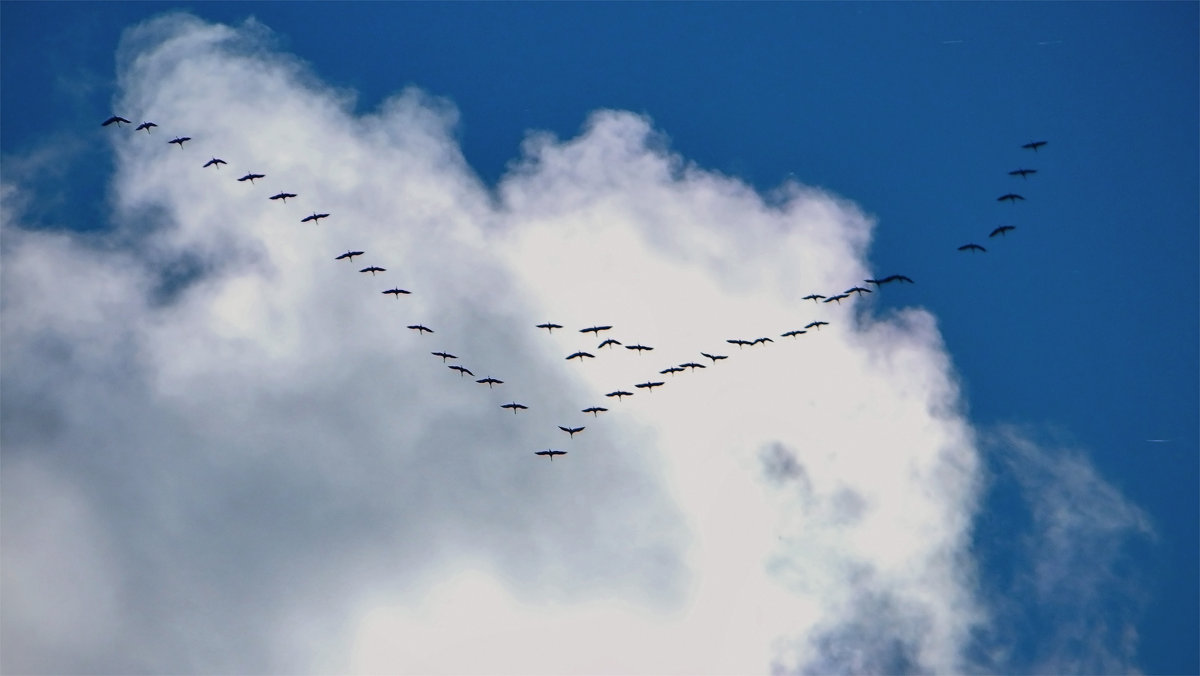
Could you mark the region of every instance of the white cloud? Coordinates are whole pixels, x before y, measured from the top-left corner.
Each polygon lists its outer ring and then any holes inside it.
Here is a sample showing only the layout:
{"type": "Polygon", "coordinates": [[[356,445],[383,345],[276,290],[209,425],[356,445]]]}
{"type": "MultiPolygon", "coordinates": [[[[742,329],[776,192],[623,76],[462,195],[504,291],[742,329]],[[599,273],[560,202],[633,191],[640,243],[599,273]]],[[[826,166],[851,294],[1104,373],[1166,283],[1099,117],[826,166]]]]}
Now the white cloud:
{"type": "Polygon", "coordinates": [[[491,192],[471,173],[453,136],[453,105],[416,90],[404,91],[367,116],[351,115],[348,95],[319,83],[296,61],[269,51],[262,26],[226,27],[171,15],[131,30],[122,48],[118,112],[158,122],[154,135],[114,129],[113,232],[89,238],[22,230],[21,213],[6,206],[3,275],[5,668],[23,671],[648,673],[963,670],[971,631],[988,616],[976,596],[970,532],[981,489],[980,460],[936,321],[923,309],[873,316],[870,297],[838,306],[800,300],[808,292],[836,293],[872,275],[865,258],[872,224],[852,203],[791,183],[769,196],[674,156],[646,118],[616,111],[596,112],[574,140],[532,135],[510,174],[491,192]],[[578,328],[611,323],[613,337],[656,347],[647,355],[606,348],[578,328]],[[445,349],[476,373],[506,381],[494,391],[457,376],[429,352],[445,349]],[[650,378],[668,383],[621,403],[602,395],[650,378]],[[333,257],[349,248],[388,271],[374,278],[333,257]],[[705,361],[705,370],[659,377],[658,370],[688,360],[705,361]],[[831,322],[794,340],[778,336],[815,318],[831,322]],[[740,350],[724,340],[760,336],[775,343],[740,350]],[[59,612],[45,612],[50,588],[70,597],[59,612]],[[531,454],[546,446],[570,451],[552,463],[531,454]],[[562,358],[578,348],[598,355],[582,365],[562,358]],[[575,440],[556,430],[561,423],[588,426],[575,440]],[[332,214],[318,226],[298,222],[314,210],[332,214]],[[518,416],[498,407],[513,399],[531,406],[518,416]],[[550,335],[532,327],[549,319],[567,327],[550,335]],[[283,189],[300,195],[282,205],[265,198],[283,189]],[[394,284],[414,292],[398,300],[380,294],[394,284]],[[267,174],[254,185],[233,180],[249,170],[267,174]],[[421,337],[404,327],[419,321],[437,332],[421,337]],[[613,409],[598,418],[579,412],[589,404],[613,409]],[[213,155],[230,162],[220,170],[200,166],[213,155]],[[165,144],[175,134],[193,137],[182,149],[165,144]],[[711,365],[700,350],[731,355],[711,365]]]}

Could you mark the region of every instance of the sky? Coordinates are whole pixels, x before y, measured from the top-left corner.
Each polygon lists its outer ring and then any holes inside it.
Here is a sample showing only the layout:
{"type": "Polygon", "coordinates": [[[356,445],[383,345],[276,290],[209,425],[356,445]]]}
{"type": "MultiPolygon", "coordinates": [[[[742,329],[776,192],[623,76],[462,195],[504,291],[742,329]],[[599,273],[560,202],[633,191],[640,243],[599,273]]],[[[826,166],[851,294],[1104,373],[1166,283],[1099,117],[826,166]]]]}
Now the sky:
{"type": "Polygon", "coordinates": [[[4,3],[0,7],[0,632],[0,670],[9,673],[1199,673],[1200,383],[1200,7],[1195,3],[4,3]],[[861,285],[872,291],[830,303],[810,300],[861,285]],[[706,368],[659,374],[692,360],[706,368]],[[772,338],[745,348],[726,340],[772,338]],[[112,114],[134,124],[100,126],[112,114]]]}

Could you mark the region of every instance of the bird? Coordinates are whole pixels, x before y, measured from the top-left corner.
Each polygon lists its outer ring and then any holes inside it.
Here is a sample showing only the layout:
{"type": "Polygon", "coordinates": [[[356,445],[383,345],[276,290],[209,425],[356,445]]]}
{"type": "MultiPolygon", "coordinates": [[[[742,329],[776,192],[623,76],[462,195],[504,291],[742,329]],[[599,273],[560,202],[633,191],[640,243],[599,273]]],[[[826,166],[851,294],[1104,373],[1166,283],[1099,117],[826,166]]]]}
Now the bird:
{"type": "Polygon", "coordinates": [[[826,298],[826,296],[819,294],[810,294],[804,297],[803,296],[803,300],[813,300],[815,304],[818,300],[826,298]]]}
{"type": "Polygon", "coordinates": [[[648,391],[652,391],[653,388],[664,385],[665,383],[661,381],[652,382],[648,380],[647,382],[636,384],[635,387],[647,389],[648,391]]]}
{"type": "Polygon", "coordinates": [[[581,410],[581,412],[588,413],[593,413],[594,417],[598,417],[598,413],[605,412],[609,409],[602,407],[593,406],[581,410]]]}
{"type": "Polygon", "coordinates": [[[220,165],[228,163],[222,159],[216,158],[214,157],[203,165],[203,168],[206,168],[210,166],[215,166],[219,169],[220,165]]]}
{"type": "Polygon", "coordinates": [[[646,346],[639,344],[625,346],[626,349],[635,350],[639,352],[648,351],[653,350],[653,347],[646,346]]]}
{"type": "Polygon", "coordinates": [[[974,243],[968,243],[968,244],[958,247],[958,251],[975,251],[986,252],[986,248],[974,243]]]}
{"type": "Polygon", "coordinates": [[[828,322],[820,321],[813,321],[808,324],[804,327],[805,329],[814,328],[820,331],[820,327],[824,325],[828,325],[828,322]]]}
{"type": "Polygon", "coordinates": [[[458,365],[448,365],[448,368],[459,372],[461,376],[469,375],[474,376],[475,374],[468,369],[462,366],[458,365]]]}
{"type": "Polygon", "coordinates": [[[552,462],[554,455],[566,455],[568,452],[556,450],[548,449],[545,451],[539,451],[534,453],[537,455],[544,456],[548,456],[552,462]]]}
{"type": "Polygon", "coordinates": [[[729,357],[726,355],[720,355],[710,354],[705,352],[701,352],[702,356],[711,359],[714,364],[719,360],[726,359],[729,357]]]}
{"type": "Polygon", "coordinates": [[[894,281],[898,281],[913,284],[911,283],[915,283],[912,279],[904,275],[897,274],[893,274],[881,280],[882,283],[886,283],[894,281]]]}
{"type": "Polygon", "coordinates": [[[617,397],[619,402],[623,396],[633,396],[633,393],[626,391],[618,390],[606,394],[605,397],[617,397]]]}
{"type": "Polygon", "coordinates": [[[297,194],[284,192],[281,192],[269,197],[270,200],[281,200],[285,203],[288,198],[293,198],[297,197],[297,194]]]}
{"type": "Polygon", "coordinates": [[[501,405],[501,408],[507,408],[512,410],[515,415],[520,410],[529,408],[527,406],[514,402],[510,403],[501,405]]]}
{"type": "Polygon", "coordinates": [[[605,325],[607,326],[594,326],[579,330],[582,333],[586,333],[590,332],[594,333],[598,336],[599,331],[611,330],[612,326],[605,325]]]}
{"type": "Polygon", "coordinates": [[[100,124],[103,126],[107,126],[116,123],[119,128],[122,123],[128,124],[132,122],[129,120],[119,116],[114,115],[100,124]]]}
{"type": "Polygon", "coordinates": [[[683,367],[673,366],[663,370],[659,374],[668,374],[672,375],[677,372],[681,372],[685,370],[683,367]]]}
{"type": "Polygon", "coordinates": [[[411,293],[410,291],[398,288],[391,288],[393,289],[386,290],[381,293],[386,294],[392,294],[398,299],[401,294],[407,295],[411,293]]]}
{"type": "Polygon", "coordinates": [[[581,362],[583,358],[594,358],[594,355],[586,352],[581,351],[577,351],[566,357],[566,360],[576,359],[577,358],[581,360],[581,362]]]}
{"type": "Polygon", "coordinates": [[[612,345],[623,345],[619,340],[609,338],[605,340],[599,344],[597,349],[603,348],[612,345]]]}
{"type": "Polygon", "coordinates": [[[266,177],[264,174],[248,173],[242,177],[237,179],[237,181],[242,182],[249,180],[253,184],[254,180],[266,177]]]}
{"type": "Polygon", "coordinates": [[[184,136],[182,137],[177,137],[167,142],[173,144],[177,144],[182,149],[184,142],[191,140],[191,137],[184,136]]]}
{"type": "Polygon", "coordinates": [[[352,261],[353,257],[362,255],[365,253],[362,251],[347,251],[346,253],[342,254],[334,259],[337,260],[348,259],[352,261]]]}
{"type": "Polygon", "coordinates": [[[871,293],[871,290],[860,286],[856,286],[849,289],[844,292],[846,294],[852,293],[856,293],[861,296],[864,293],[871,293]]]}
{"type": "Polygon", "coordinates": [[[827,303],[836,301],[840,306],[840,301],[843,299],[848,298],[848,294],[840,294],[827,298],[821,302],[827,303]]]}
{"type": "Polygon", "coordinates": [[[769,342],[774,342],[773,340],[767,337],[760,337],[750,342],[751,345],[755,345],[764,343],[769,342]]]}
{"type": "Polygon", "coordinates": [[[149,135],[150,132],[150,128],[158,126],[157,124],[149,121],[145,121],[139,125],[135,129],[135,131],[140,130],[146,130],[149,135]]]}
{"type": "Polygon", "coordinates": [[[1025,179],[1027,178],[1027,175],[1037,173],[1037,170],[1031,169],[1020,168],[1009,172],[1008,171],[1009,175],[1018,176],[1018,175],[1025,179]]]}
{"type": "Polygon", "coordinates": [[[732,344],[738,345],[739,347],[743,347],[746,345],[751,345],[751,342],[743,339],[727,339],[726,342],[732,344]]]}
{"type": "Polygon", "coordinates": [[[1013,193],[1008,193],[997,198],[997,201],[1009,201],[1015,204],[1015,202],[1019,200],[1024,202],[1025,198],[1019,194],[1013,193]]]}
{"type": "Polygon", "coordinates": [[[558,426],[561,431],[567,432],[572,439],[574,434],[580,432],[586,428],[584,426],[572,427],[558,426]]]}
{"type": "Polygon", "coordinates": [[[536,325],[536,328],[541,328],[545,329],[549,332],[552,333],[554,329],[558,328],[562,328],[562,326],[558,324],[552,323],[544,323],[542,324],[536,325]]]}
{"type": "Polygon", "coordinates": [[[363,273],[370,272],[374,276],[376,272],[386,271],[386,269],[381,267],[375,266],[370,266],[359,271],[363,273]]]}
{"type": "Polygon", "coordinates": [[[689,368],[694,371],[697,368],[707,368],[705,365],[694,362],[686,362],[688,363],[683,363],[678,366],[685,368],[689,368]]]}
{"type": "Polygon", "coordinates": [[[431,352],[432,355],[441,357],[444,363],[449,359],[458,359],[455,355],[442,351],[438,351],[436,352],[431,352]]]}
{"type": "Polygon", "coordinates": [[[407,328],[418,331],[418,333],[422,334],[427,332],[429,333],[433,333],[433,330],[420,324],[415,324],[413,325],[408,325],[407,328]]]}
{"type": "Polygon", "coordinates": [[[1035,141],[1029,143],[1023,144],[1021,147],[1024,149],[1030,149],[1037,152],[1038,148],[1047,145],[1047,141],[1035,141]]]}
{"type": "Polygon", "coordinates": [[[780,335],[783,337],[792,337],[793,339],[797,336],[806,333],[806,330],[790,330],[780,335]]]}
{"type": "Polygon", "coordinates": [[[995,237],[996,235],[1000,235],[1004,236],[1007,232],[1015,229],[1015,226],[1009,225],[1003,225],[994,229],[989,235],[989,237],[995,237]]]}
{"type": "Polygon", "coordinates": [[[300,220],[302,223],[311,221],[316,222],[323,218],[329,217],[328,213],[315,213],[300,220]]]}
{"type": "Polygon", "coordinates": [[[495,384],[503,384],[504,381],[499,380],[489,376],[482,379],[476,380],[477,383],[483,384],[487,384],[490,390],[495,384]]]}

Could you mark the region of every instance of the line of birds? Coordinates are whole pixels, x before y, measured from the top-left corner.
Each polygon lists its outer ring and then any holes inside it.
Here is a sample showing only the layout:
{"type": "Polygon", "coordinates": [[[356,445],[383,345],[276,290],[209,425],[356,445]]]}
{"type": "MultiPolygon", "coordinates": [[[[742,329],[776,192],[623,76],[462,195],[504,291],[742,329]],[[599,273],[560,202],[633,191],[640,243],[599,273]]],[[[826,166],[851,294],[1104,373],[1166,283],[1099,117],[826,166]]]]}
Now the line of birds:
{"type": "MultiPolygon", "coordinates": [[[[854,286],[839,293],[828,295],[812,293],[801,298],[819,304],[840,303],[852,297],[872,293],[872,289],[860,286],[854,286]]],[[[462,377],[475,377],[475,373],[459,363],[449,364],[450,360],[459,360],[455,354],[439,350],[430,353],[462,377]]],[[[877,291],[891,283],[914,284],[914,280],[903,274],[893,274],[888,276],[863,280],[877,291]]],[[[642,343],[625,344],[614,338],[605,338],[596,349],[619,347],[641,354],[655,349],[642,343]]],[[[798,329],[791,329],[780,334],[781,338],[795,338],[830,324],[826,321],[815,320],[798,329]]],[[[694,360],[661,369],[659,375],[670,375],[709,367],[694,360]]],[[[752,339],[738,338],[726,339],[727,343],[743,348],[774,343],[772,337],[760,336],[752,339]]],[[[592,333],[595,338],[612,329],[612,325],[594,325],[578,330],[584,334],[592,333]]],[[[665,381],[649,379],[633,386],[648,392],[665,385],[665,381]]],[[[596,355],[579,349],[565,357],[566,361],[595,359],[596,355]]],[[[604,394],[606,398],[622,401],[626,397],[633,397],[635,392],[619,389],[604,394]]],[[[516,414],[530,407],[514,400],[499,406],[516,414]]],[[[568,434],[571,440],[587,426],[559,425],[558,429],[568,434]]],[[[553,460],[555,456],[566,455],[567,451],[549,448],[533,454],[553,460]]],[[[366,254],[360,250],[349,250],[335,257],[334,261],[349,260],[366,254]]],[[[115,115],[102,122],[101,126],[132,124],[128,119],[115,115]]],[[[228,162],[213,156],[200,167],[221,169],[228,162]]],[[[411,295],[411,291],[396,286],[381,292],[399,299],[401,295],[411,295]]],[[[474,380],[492,389],[505,381],[489,376],[474,380]]],[[[730,356],[701,351],[701,355],[714,365],[730,356]]],[[[564,328],[561,324],[546,322],[534,326],[550,333],[564,328]]],[[[283,202],[298,197],[296,193],[280,192],[267,198],[283,202]]],[[[593,405],[580,410],[595,417],[609,409],[603,406],[593,405]]],[[[331,214],[315,212],[299,221],[317,223],[331,214]]],[[[1016,227],[1011,225],[1003,225],[994,229],[988,237],[1002,236],[1016,227]]],[[[419,323],[406,326],[419,334],[434,333],[433,329],[419,323]]],[[[247,173],[236,180],[243,182],[267,178],[263,173],[247,173]]],[[[1026,199],[1016,193],[1007,193],[997,199],[1014,203],[1026,199]]],[[[145,121],[135,127],[135,131],[146,131],[149,135],[157,123],[145,121]]],[[[1035,169],[1022,168],[1008,172],[1025,180],[1035,169]]],[[[387,271],[383,267],[371,265],[358,270],[373,275],[387,271]]],[[[1047,141],[1033,141],[1020,147],[1037,152],[1047,141]]],[[[961,251],[987,251],[976,243],[969,243],[957,248],[961,251]]],[[[192,137],[178,136],[167,142],[181,147],[192,137]]]]}

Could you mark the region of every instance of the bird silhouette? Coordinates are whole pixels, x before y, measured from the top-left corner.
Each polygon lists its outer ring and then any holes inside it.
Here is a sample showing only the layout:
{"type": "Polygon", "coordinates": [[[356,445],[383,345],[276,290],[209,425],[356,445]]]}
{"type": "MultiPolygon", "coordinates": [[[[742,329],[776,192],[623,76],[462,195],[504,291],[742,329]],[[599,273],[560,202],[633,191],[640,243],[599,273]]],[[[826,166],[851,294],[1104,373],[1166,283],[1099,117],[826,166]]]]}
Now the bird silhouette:
{"type": "Polygon", "coordinates": [[[287,199],[297,197],[297,194],[284,192],[281,192],[269,197],[270,200],[282,200],[285,204],[287,199]]]}
{"type": "Polygon", "coordinates": [[[594,326],[579,330],[582,333],[586,333],[591,332],[597,335],[597,338],[599,332],[607,330],[611,330],[612,326],[607,325],[605,326],[594,326]]]}
{"type": "Polygon", "coordinates": [[[805,330],[790,330],[780,335],[783,337],[791,337],[794,339],[796,336],[807,333],[805,330]]]}
{"type": "Polygon", "coordinates": [[[808,324],[804,327],[805,329],[814,328],[820,330],[820,326],[828,325],[828,322],[820,321],[813,321],[808,324]]]}
{"type": "Polygon", "coordinates": [[[248,173],[242,177],[236,180],[240,182],[249,181],[253,184],[256,179],[264,178],[266,176],[264,174],[252,173],[248,173]]]}
{"type": "Polygon", "coordinates": [[[860,286],[856,286],[843,292],[845,294],[856,293],[861,296],[864,293],[871,293],[871,290],[860,286]]]}
{"type": "Polygon", "coordinates": [[[152,127],[158,126],[157,124],[149,121],[145,121],[139,125],[135,129],[135,131],[140,130],[145,130],[149,134],[152,127]]]}
{"type": "Polygon", "coordinates": [[[634,387],[647,389],[647,391],[652,391],[653,388],[664,385],[665,383],[661,381],[649,381],[638,384],[634,387]]]}
{"type": "Polygon", "coordinates": [[[473,377],[475,374],[468,369],[460,365],[448,365],[448,368],[459,372],[461,377],[466,375],[470,375],[473,377]]]}
{"type": "Polygon", "coordinates": [[[911,284],[915,282],[910,278],[904,275],[894,274],[887,277],[880,281],[883,283],[888,283],[894,281],[898,281],[911,284]]]}
{"type": "Polygon", "coordinates": [[[803,300],[813,300],[815,303],[822,299],[826,298],[826,296],[819,294],[810,294],[804,297],[803,296],[803,300]]]}
{"type": "Polygon", "coordinates": [[[184,142],[191,140],[191,137],[184,136],[182,137],[177,137],[167,142],[170,144],[177,144],[182,150],[184,142]]]}
{"type": "Polygon", "coordinates": [[[598,349],[613,345],[622,345],[622,343],[616,339],[608,338],[598,345],[598,349]]]}
{"type": "Polygon", "coordinates": [[[711,359],[715,365],[718,360],[726,359],[729,357],[726,355],[716,355],[704,352],[701,352],[702,356],[711,359]]]}
{"type": "Polygon", "coordinates": [[[649,351],[655,348],[651,347],[638,344],[624,346],[630,350],[635,350],[639,352],[649,351]]]}
{"type": "Polygon", "coordinates": [[[392,294],[398,299],[401,294],[406,295],[411,293],[410,291],[398,288],[391,288],[393,289],[386,290],[381,293],[386,294],[392,294]]]}
{"type": "Polygon", "coordinates": [[[101,126],[108,126],[115,123],[119,127],[123,124],[131,124],[130,120],[119,116],[114,115],[101,123],[101,126]]]}
{"type": "Polygon", "coordinates": [[[576,359],[580,359],[581,361],[585,358],[594,358],[594,355],[586,352],[581,351],[577,351],[566,357],[566,360],[576,359]]]}
{"type": "Polygon", "coordinates": [[[347,252],[336,257],[335,260],[348,259],[352,261],[353,257],[362,255],[365,253],[362,251],[347,251],[347,252]]]}
{"type": "Polygon", "coordinates": [[[522,404],[511,402],[513,403],[505,404],[501,405],[501,408],[506,408],[512,410],[515,415],[520,410],[527,409],[528,407],[522,404]]]}
{"type": "Polygon", "coordinates": [[[561,329],[563,326],[555,323],[545,323],[537,325],[536,324],[536,328],[541,328],[546,329],[551,334],[555,328],[561,329]]]}
{"type": "Polygon", "coordinates": [[[1013,193],[1008,193],[997,198],[997,201],[1008,201],[1015,204],[1015,202],[1019,200],[1024,202],[1025,198],[1019,194],[1013,193]]]}
{"type": "Polygon", "coordinates": [[[987,252],[986,248],[974,243],[968,243],[968,244],[958,247],[958,251],[968,251],[975,252],[973,251],[987,252]]]}
{"type": "Polygon", "coordinates": [[[849,297],[848,294],[840,294],[827,298],[822,303],[836,302],[840,305],[841,300],[849,297]]]}
{"type": "Polygon", "coordinates": [[[752,345],[763,344],[769,342],[775,342],[771,338],[765,337],[759,337],[749,343],[752,345]]]}
{"type": "Polygon", "coordinates": [[[215,166],[219,169],[221,164],[227,164],[227,162],[222,159],[216,158],[214,157],[204,164],[202,168],[206,168],[210,166],[215,166]]]}
{"type": "Polygon", "coordinates": [[[437,356],[442,358],[444,363],[449,359],[458,359],[455,355],[442,351],[435,352],[431,352],[432,355],[437,356]]]}
{"type": "Polygon", "coordinates": [[[304,223],[309,221],[318,222],[321,218],[326,218],[331,214],[325,213],[315,213],[315,211],[312,215],[302,218],[300,222],[304,223]]]}
{"type": "Polygon", "coordinates": [[[626,391],[618,390],[606,394],[605,397],[617,397],[619,402],[624,396],[633,396],[633,393],[626,391]]]}
{"type": "Polygon", "coordinates": [[[581,410],[581,412],[588,413],[593,413],[594,417],[598,417],[598,413],[605,412],[609,409],[602,407],[593,406],[581,410]]]}
{"type": "Polygon", "coordinates": [[[1032,174],[1037,173],[1037,170],[1031,169],[1020,168],[1009,172],[1008,171],[1009,175],[1020,176],[1024,179],[1026,179],[1028,175],[1032,174]]]}
{"type": "Polygon", "coordinates": [[[561,431],[567,432],[572,439],[574,434],[582,431],[586,428],[582,426],[576,427],[558,426],[561,431]]]}
{"type": "Polygon", "coordinates": [[[536,455],[543,456],[548,456],[552,462],[554,455],[566,455],[568,452],[564,451],[548,449],[545,451],[541,451],[535,452],[536,455]]]}
{"type": "Polygon", "coordinates": [[[499,384],[503,384],[504,381],[499,380],[489,376],[482,379],[477,380],[476,382],[482,384],[487,384],[491,390],[494,385],[499,384]]]}
{"type": "Polygon", "coordinates": [[[363,273],[370,272],[374,276],[376,272],[386,271],[386,269],[381,267],[375,266],[370,266],[359,271],[363,273]]]}
{"type": "Polygon", "coordinates": [[[726,342],[732,344],[738,345],[740,348],[752,344],[751,342],[743,339],[727,339],[726,342]]]}
{"type": "Polygon", "coordinates": [[[688,363],[683,363],[679,365],[682,368],[688,368],[693,371],[697,368],[707,368],[705,365],[694,362],[686,362],[688,363]]]}
{"type": "Polygon", "coordinates": [[[1021,147],[1024,149],[1030,149],[1037,152],[1038,148],[1047,145],[1047,141],[1035,141],[1029,143],[1023,144],[1021,147]]]}
{"type": "Polygon", "coordinates": [[[428,332],[429,333],[433,333],[433,330],[420,324],[415,324],[413,325],[408,325],[407,328],[418,331],[419,335],[428,332]]]}
{"type": "Polygon", "coordinates": [[[683,367],[673,366],[663,370],[659,372],[664,375],[668,374],[673,375],[678,372],[681,372],[685,370],[683,367]]]}
{"type": "Polygon", "coordinates": [[[999,235],[1005,236],[1007,232],[1015,229],[1015,226],[1009,225],[1003,225],[994,229],[989,235],[989,237],[994,237],[999,235]]]}

